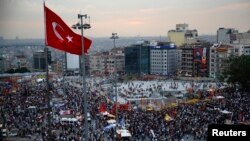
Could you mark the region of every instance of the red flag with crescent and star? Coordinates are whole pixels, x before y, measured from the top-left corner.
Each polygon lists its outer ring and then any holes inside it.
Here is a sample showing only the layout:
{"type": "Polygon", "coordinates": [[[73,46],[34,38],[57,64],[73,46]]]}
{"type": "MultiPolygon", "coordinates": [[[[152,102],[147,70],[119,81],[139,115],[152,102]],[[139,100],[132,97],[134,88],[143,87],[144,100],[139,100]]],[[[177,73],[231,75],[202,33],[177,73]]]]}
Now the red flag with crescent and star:
{"type": "MultiPolygon", "coordinates": [[[[45,18],[46,30],[46,35],[45,44],[48,46],[64,51],[69,53],[78,55],[82,55],[82,50],[81,39],[82,39],[81,35],[79,35],[73,32],[65,23],[60,17],[51,10],[44,5],[45,18]]],[[[84,37],[84,53],[86,54],[91,45],[92,41],[89,39],[84,37]]]]}

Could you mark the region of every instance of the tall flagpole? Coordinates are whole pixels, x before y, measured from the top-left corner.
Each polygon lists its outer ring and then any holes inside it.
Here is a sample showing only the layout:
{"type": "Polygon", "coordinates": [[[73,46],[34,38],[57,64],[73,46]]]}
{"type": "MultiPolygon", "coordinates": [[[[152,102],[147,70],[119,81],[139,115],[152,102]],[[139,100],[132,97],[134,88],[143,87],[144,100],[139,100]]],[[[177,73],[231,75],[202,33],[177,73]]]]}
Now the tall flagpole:
{"type": "Polygon", "coordinates": [[[65,77],[67,70],[67,54],[68,53],[64,52],[64,65],[63,78],[63,93],[65,96],[66,92],[65,81],[65,77]]]}
{"type": "Polygon", "coordinates": [[[46,25],[46,15],[45,4],[45,0],[44,3],[44,19],[45,35],[45,52],[46,62],[45,60],[46,64],[46,88],[47,96],[48,102],[47,100],[48,112],[48,141],[52,141],[51,126],[51,111],[50,102],[51,96],[49,92],[49,79],[48,64],[48,55],[47,40],[46,25]]]}

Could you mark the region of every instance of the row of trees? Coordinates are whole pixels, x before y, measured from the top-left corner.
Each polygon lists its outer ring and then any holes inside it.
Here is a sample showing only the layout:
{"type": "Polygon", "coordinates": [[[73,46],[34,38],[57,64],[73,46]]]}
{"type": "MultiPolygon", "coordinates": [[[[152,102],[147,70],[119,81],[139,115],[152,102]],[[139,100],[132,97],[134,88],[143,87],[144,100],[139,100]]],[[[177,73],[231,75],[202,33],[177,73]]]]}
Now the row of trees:
{"type": "Polygon", "coordinates": [[[30,70],[25,67],[21,67],[21,68],[14,69],[10,69],[4,73],[23,73],[30,72],[30,70]]]}
{"type": "Polygon", "coordinates": [[[228,81],[229,82],[233,84],[239,84],[239,87],[240,85],[242,89],[249,91],[250,89],[250,56],[248,56],[242,55],[242,56],[235,58],[230,59],[230,63],[228,71],[227,69],[224,75],[224,79],[225,77],[228,81]]]}

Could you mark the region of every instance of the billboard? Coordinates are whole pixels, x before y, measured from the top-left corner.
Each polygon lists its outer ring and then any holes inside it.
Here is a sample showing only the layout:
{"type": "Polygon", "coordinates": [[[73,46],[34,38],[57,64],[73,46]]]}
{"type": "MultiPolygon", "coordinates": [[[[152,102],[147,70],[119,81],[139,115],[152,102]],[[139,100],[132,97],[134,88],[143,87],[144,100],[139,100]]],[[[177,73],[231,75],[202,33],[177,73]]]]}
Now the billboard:
{"type": "Polygon", "coordinates": [[[194,56],[193,54],[194,58],[194,62],[201,62],[202,61],[202,57],[203,53],[201,52],[203,52],[202,48],[194,48],[194,56]]]}
{"type": "Polygon", "coordinates": [[[78,69],[79,67],[79,55],[75,55],[73,54],[67,53],[67,69],[78,69]]]}
{"type": "Polygon", "coordinates": [[[207,60],[206,56],[207,52],[207,48],[203,48],[202,52],[201,65],[201,72],[205,72],[207,69],[207,60]]]}
{"type": "Polygon", "coordinates": [[[193,57],[194,62],[198,63],[197,64],[197,73],[202,72],[200,73],[205,73],[207,70],[207,57],[206,59],[207,55],[207,48],[194,48],[194,56],[193,54],[194,58],[193,57]]]}

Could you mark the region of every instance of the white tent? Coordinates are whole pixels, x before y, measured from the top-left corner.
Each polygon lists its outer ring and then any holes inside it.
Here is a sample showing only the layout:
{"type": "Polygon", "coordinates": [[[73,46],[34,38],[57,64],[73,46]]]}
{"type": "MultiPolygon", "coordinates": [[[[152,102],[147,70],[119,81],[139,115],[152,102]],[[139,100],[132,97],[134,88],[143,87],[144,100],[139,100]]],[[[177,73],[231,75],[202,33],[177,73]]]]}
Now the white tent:
{"type": "Polygon", "coordinates": [[[124,129],[120,129],[122,130],[117,130],[117,134],[121,135],[122,139],[124,137],[131,137],[131,134],[128,130],[124,129]]]}
{"type": "Polygon", "coordinates": [[[42,82],[43,82],[44,79],[39,78],[37,79],[36,80],[37,83],[42,82]]]}
{"type": "Polygon", "coordinates": [[[230,114],[233,113],[226,110],[221,110],[220,112],[224,114],[230,114]]]}
{"type": "Polygon", "coordinates": [[[224,97],[222,96],[215,96],[215,99],[224,99],[224,97]]]}

